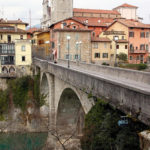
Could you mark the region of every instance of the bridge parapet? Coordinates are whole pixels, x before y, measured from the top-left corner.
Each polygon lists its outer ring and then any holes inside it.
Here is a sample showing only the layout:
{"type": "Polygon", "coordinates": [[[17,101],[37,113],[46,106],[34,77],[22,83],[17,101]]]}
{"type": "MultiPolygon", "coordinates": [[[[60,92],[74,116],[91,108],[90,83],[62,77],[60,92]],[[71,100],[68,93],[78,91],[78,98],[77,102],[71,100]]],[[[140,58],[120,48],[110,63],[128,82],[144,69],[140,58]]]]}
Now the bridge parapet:
{"type": "MultiPolygon", "coordinates": [[[[85,70],[88,70],[96,72],[99,74],[101,73],[103,74],[110,75],[116,78],[126,79],[129,80],[139,82],[145,84],[150,84],[150,73],[148,72],[138,71],[136,70],[126,69],[115,67],[100,65],[93,64],[89,64],[82,62],[78,62],[78,68],[79,67],[85,70]]],[[[70,64],[71,68],[75,66],[77,66],[77,63],[74,61],[70,61],[70,64]]],[[[62,64],[66,64],[67,67],[67,60],[60,60],[59,58],[59,63],[62,64]]]]}

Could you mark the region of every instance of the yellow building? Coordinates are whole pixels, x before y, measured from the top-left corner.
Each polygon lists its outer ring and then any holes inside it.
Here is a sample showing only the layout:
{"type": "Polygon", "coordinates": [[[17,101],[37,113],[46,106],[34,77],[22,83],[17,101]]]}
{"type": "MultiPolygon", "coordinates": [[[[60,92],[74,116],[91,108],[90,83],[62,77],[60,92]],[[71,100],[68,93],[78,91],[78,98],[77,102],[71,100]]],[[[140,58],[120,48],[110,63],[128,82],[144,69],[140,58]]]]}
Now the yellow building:
{"type": "Polygon", "coordinates": [[[19,19],[17,20],[9,20],[5,19],[4,21],[4,19],[0,19],[0,25],[4,25],[7,26],[5,25],[12,26],[19,29],[26,30],[26,28],[28,25],[28,23],[22,22],[23,21],[19,19]]]}
{"type": "Polygon", "coordinates": [[[111,57],[113,58],[111,58],[115,63],[115,60],[118,54],[119,55],[121,53],[125,53],[128,57],[128,28],[125,26],[117,22],[116,22],[110,26],[106,31],[101,33],[100,36],[101,37],[109,38],[111,41],[111,46],[110,44],[111,52],[111,57]]]}
{"type": "Polygon", "coordinates": [[[43,31],[38,34],[37,33],[37,38],[38,44],[37,44],[41,49],[42,47],[46,56],[50,55],[50,31],[48,30],[44,31],[43,31]]]}
{"type": "Polygon", "coordinates": [[[17,73],[20,77],[23,74],[30,74],[30,67],[32,62],[31,53],[31,42],[27,40],[27,32],[24,30],[27,24],[20,21],[4,21],[0,21],[0,63],[1,65],[0,72],[6,75],[7,74],[12,75],[17,73]],[[17,28],[18,26],[20,28],[17,28]],[[19,22],[21,23],[18,23],[19,22]],[[16,26],[17,24],[17,27],[16,26]],[[23,70],[20,70],[21,69],[23,70]]]}
{"type": "Polygon", "coordinates": [[[107,38],[102,38],[94,37],[96,38],[92,38],[92,63],[101,64],[105,63],[110,64],[111,60],[111,50],[110,48],[111,40],[107,38]]]}

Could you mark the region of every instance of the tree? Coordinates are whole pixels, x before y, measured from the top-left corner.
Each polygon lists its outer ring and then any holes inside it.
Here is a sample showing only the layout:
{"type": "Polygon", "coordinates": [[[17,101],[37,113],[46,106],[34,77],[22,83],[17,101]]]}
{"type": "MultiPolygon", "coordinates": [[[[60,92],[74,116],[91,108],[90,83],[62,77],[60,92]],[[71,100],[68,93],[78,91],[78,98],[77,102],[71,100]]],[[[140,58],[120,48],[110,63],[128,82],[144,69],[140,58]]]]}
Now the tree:
{"type": "Polygon", "coordinates": [[[98,100],[96,104],[86,116],[84,134],[81,140],[81,142],[82,150],[128,150],[134,150],[132,149],[140,150],[139,139],[137,133],[147,129],[149,127],[147,127],[140,122],[136,122],[131,119],[129,119],[129,123],[127,126],[123,126],[123,127],[118,126],[118,121],[122,118],[119,116],[124,116],[125,114],[116,109],[115,109],[108,104],[103,102],[102,100],[98,100]]]}
{"type": "Polygon", "coordinates": [[[120,60],[124,62],[127,61],[127,54],[123,53],[119,53],[118,57],[119,59],[120,60]]]}

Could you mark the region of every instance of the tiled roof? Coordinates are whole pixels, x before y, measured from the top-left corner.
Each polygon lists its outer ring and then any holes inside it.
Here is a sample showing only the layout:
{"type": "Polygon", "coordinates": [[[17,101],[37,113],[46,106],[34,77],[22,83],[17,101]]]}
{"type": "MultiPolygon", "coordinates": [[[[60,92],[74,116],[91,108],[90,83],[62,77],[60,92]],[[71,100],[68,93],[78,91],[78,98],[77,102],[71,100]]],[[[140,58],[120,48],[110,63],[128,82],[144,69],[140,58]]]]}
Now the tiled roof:
{"type": "Polygon", "coordinates": [[[128,27],[137,28],[146,28],[150,29],[150,24],[144,24],[140,22],[133,20],[122,19],[118,19],[117,21],[124,25],[128,27]]]}
{"type": "Polygon", "coordinates": [[[16,28],[12,26],[4,25],[0,25],[0,33],[27,33],[27,31],[17,28],[16,28]]]}
{"type": "Polygon", "coordinates": [[[110,42],[112,41],[108,38],[104,38],[106,37],[102,38],[96,37],[92,37],[91,41],[94,42],[110,42]]]}
{"type": "Polygon", "coordinates": [[[138,8],[139,7],[135,6],[125,3],[126,4],[123,4],[115,8],[114,9],[122,7],[134,8],[138,8]]]}
{"type": "Polygon", "coordinates": [[[93,17],[95,18],[89,17],[72,17],[75,19],[80,21],[85,24],[89,26],[97,26],[106,27],[110,25],[112,23],[113,23],[114,20],[110,18],[99,18],[93,17]],[[86,22],[87,21],[89,22],[86,22]]]}
{"type": "Polygon", "coordinates": [[[27,27],[28,23],[26,23],[19,19],[17,20],[8,20],[0,19],[0,24],[25,24],[27,27]]]}
{"type": "Polygon", "coordinates": [[[92,32],[94,30],[86,29],[73,29],[67,28],[69,29],[66,28],[64,29],[56,29],[52,30],[55,32],[59,31],[64,32],[92,32]]]}
{"type": "Polygon", "coordinates": [[[126,40],[118,40],[115,42],[120,43],[128,43],[128,41],[126,40]]]}
{"type": "Polygon", "coordinates": [[[117,11],[113,10],[107,10],[93,9],[85,9],[79,8],[75,8],[74,7],[73,12],[77,12],[81,13],[79,12],[84,13],[94,13],[107,14],[112,14],[119,15],[121,14],[117,11]]]}
{"type": "Polygon", "coordinates": [[[32,33],[35,31],[40,30],[37,28],[31,28],[27,30],[27,32],[32,33]]]}

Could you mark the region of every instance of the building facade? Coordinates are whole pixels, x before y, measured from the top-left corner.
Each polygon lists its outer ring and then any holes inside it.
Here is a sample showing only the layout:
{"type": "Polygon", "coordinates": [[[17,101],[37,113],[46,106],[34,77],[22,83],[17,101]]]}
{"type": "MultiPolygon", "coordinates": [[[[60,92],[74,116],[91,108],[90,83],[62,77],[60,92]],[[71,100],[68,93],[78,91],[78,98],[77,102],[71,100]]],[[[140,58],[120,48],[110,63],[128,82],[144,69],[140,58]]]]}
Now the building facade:
{"type": "Polygon", "coordinates": [[[29,72],[32,61],[31,54],[31,43],[28,39],[27,41],[27,32],[24,30],[26,26],[26,24],[19,20],[15,21],[1,21],[0,24],[0,64],[0,72],[1,74],[5,74],[7,76],[13,76],[17,74],[15,73],[19,73],[19,68],[22,68],[20,75],[22,71],[23,75],[24,73],[29,72]],[[26,67],[26,71],[25,69],[26,67]]]}

